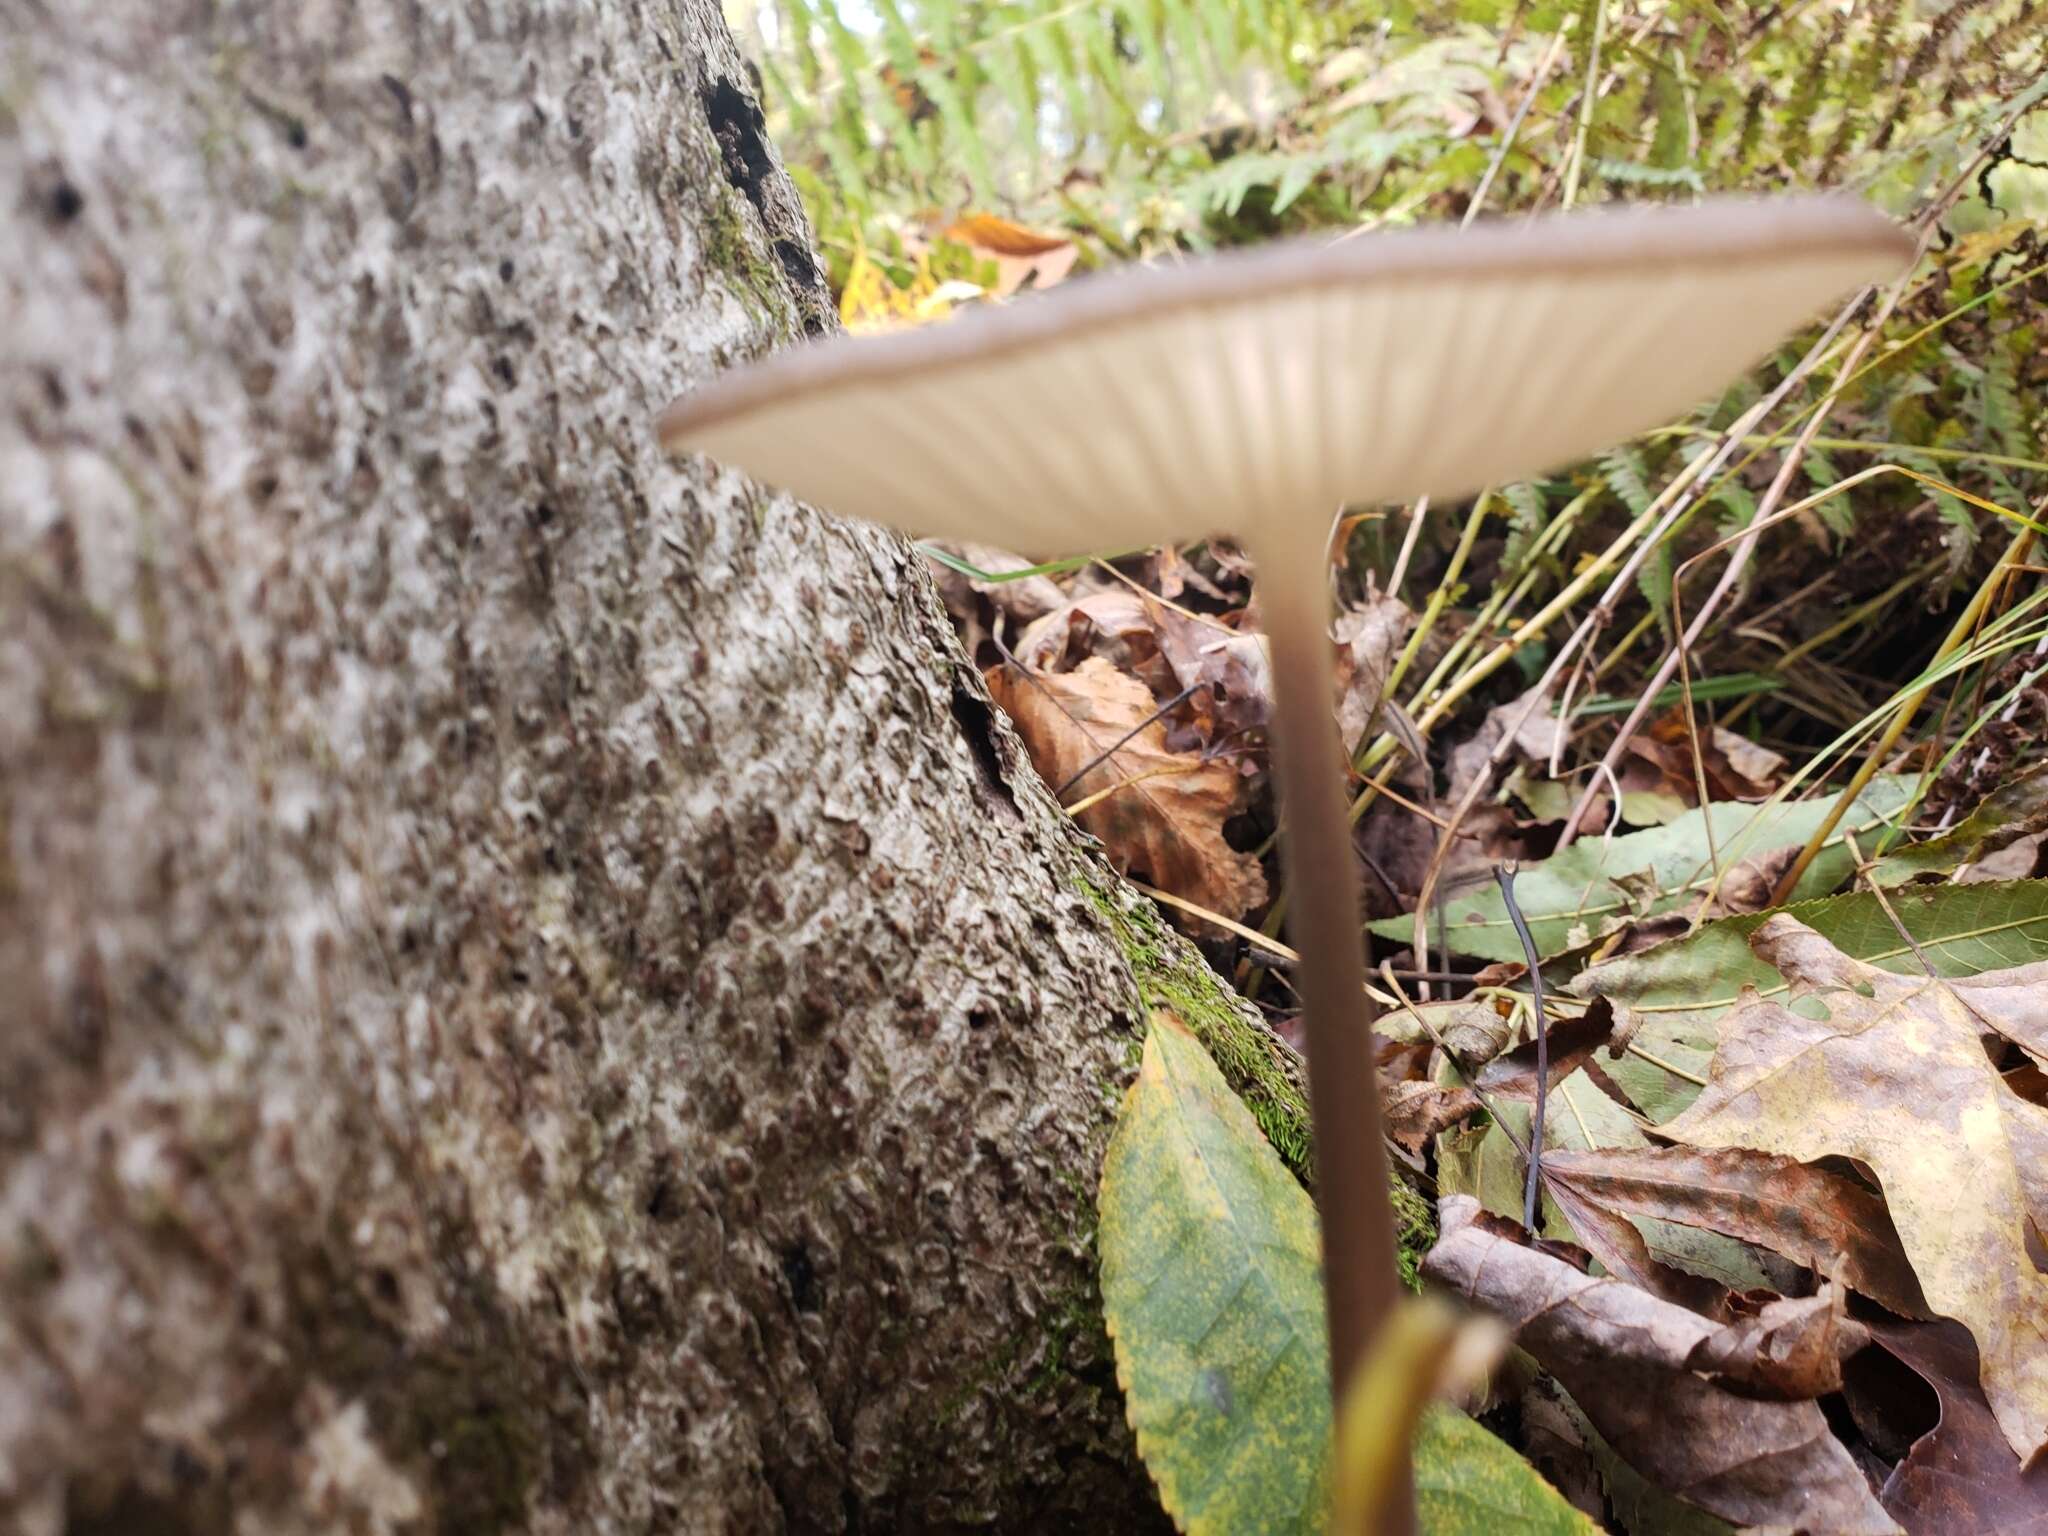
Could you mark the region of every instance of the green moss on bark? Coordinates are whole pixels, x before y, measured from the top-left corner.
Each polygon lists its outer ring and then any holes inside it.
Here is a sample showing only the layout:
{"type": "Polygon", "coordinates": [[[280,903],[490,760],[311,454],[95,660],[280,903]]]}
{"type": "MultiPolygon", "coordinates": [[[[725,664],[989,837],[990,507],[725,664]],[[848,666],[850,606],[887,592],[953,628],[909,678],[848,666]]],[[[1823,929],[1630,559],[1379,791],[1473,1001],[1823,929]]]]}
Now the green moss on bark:
{"type": "MultiPolygon", "coordinates": [[[[1290,1170],[1313,1191],[1313,1149],[1304,1070],[1299,1057],[1252,1016],[1247,1006],[1165,922],[1154,905],[1114,879],[1086,869],[1081,878],[1082,891],[1110,925],[1129,965],[1146,1009],[1172,1010],[1195,1034],[1290,1170]]],[[[1404,1283],[1419,1290],[1418,1265],[1436,1235],[1430,1204],[1401,1178],[1397,1167],[1389,1177],[1404,1283]]]]}

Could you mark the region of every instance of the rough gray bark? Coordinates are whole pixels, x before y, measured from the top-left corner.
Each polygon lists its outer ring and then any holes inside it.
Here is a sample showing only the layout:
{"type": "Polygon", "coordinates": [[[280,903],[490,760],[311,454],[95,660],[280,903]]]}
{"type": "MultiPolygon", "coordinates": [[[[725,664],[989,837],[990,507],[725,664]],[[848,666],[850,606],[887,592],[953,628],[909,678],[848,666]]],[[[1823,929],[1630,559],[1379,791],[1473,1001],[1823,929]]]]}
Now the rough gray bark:
{"type": "Polygon", "coordinates": [[[0,1254],[0,1525],[32,1532],[764,1531],[1130,1524],[1152,1505],[1130,1451],[1093,1297],[1092,1180],[1139,1026],[1140,993],[1080,850],[960,656],[906,546],[654,455],[650,419],[673,392],[830,315],[803,223],[712,0],[358,0],[0,0],[0,1254]]]}

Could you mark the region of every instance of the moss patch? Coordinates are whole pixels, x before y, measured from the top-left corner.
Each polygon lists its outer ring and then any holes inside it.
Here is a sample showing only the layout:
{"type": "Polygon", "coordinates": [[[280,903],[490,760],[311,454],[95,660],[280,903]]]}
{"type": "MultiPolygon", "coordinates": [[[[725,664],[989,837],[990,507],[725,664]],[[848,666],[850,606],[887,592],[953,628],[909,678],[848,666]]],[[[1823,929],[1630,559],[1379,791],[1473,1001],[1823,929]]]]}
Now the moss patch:
{"type": "MultiPolygon", "coordinates": [[[[1298,1058],[1251,1016],[1242,1000],[1223,983],[1193,949],[1167,926],[1154,905],[1098,869],[1084,867],[1080,880],[1081,890],[1108,923],[1127,961],[1147,1012],[1154,1008],[1170,1009],[1190,1027],[1285,1163],[1307,1188],[1313,1189],[1312,1140],[1304,1074],[1298,1058]]],[[[1419,1290],[1418,1263],[1436,1237],[1431,1205],[1392,1169],[1390,1179],[1403,1282],[1419,1290]]]]}
{"type": "Polygon", "coordinates": [[[703,200],[700,224],[706,269],[738,296],[754,315],[779,336],[796,335],[799,330],[789,304],[784,273],[779,263],[758,257],[745,225],[744,203],[730,190],[720,186],[703,200]]]}

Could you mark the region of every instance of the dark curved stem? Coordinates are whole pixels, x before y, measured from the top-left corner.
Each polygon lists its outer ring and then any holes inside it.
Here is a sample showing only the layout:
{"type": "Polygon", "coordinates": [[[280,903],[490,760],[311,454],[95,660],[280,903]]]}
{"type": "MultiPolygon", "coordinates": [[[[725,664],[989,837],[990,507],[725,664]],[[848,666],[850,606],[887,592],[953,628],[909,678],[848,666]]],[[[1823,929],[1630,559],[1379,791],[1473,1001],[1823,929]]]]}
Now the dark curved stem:
{"type": "MultiPolygon", "coordinates": [[[[1289,936],[1302,957],[1294,974],[1304,1005],[1334,1395],[1339,1400],[1365,1352],[1374,1344],[1400,1292],[1371,1026],[1375,1010],[1365,989],[1362,922],[1344,789],[1344,754],[1336,723],[1327,591],[1319,540],[1273,550],[1261,566],[1261,601],[1272,654],[1275,695],[1273,754],[1283,825],[1283,851],[1290,895],[1289,936]]],[[[1400,1536],[1415,1530],[1405,1445],[1395,1507],[1387,1511],[1377,1530],[1400,1536]]]]}
{"type": "Polygon", "coordinates": [[[1547,1024],[1539,955],[1531,933],[1512,891],[1516,866],[1511,862],[1495,865],[1494,876],[1501,889],[1506,910],[1524,951],[1532,989],[1536,1039],[1535,1095],[1527,1157],[1523,1224],[1533,1236],[1538,1232],[1537,1219],[1540,1189],[1548,1065],[1547,1048],[1547,1024]]]}

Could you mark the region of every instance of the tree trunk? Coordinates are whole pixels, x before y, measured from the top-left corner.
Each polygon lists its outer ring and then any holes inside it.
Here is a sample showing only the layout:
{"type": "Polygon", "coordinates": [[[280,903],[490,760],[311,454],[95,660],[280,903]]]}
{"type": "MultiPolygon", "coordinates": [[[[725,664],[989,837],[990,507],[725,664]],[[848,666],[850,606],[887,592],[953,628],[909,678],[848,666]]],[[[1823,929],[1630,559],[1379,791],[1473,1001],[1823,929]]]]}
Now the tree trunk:
{"type": "Polygon", "coordinates": [[[1132,1525],[1157,1516],[1132,1452],[1095,1299],[1092,1187],[1147,1005],[1170,1001],[1195,1023],[1291,1158],[1305,1150],[1295,1066],[1102,869],[1055,808],[964,660],[908,546],[654,452],[653,413],[727,363],[833,321],[802,218],[713,0],[306,0],[0,0],[0,999],[0,1525],[32,1532],[816,1531],[1132,1525]]]}

